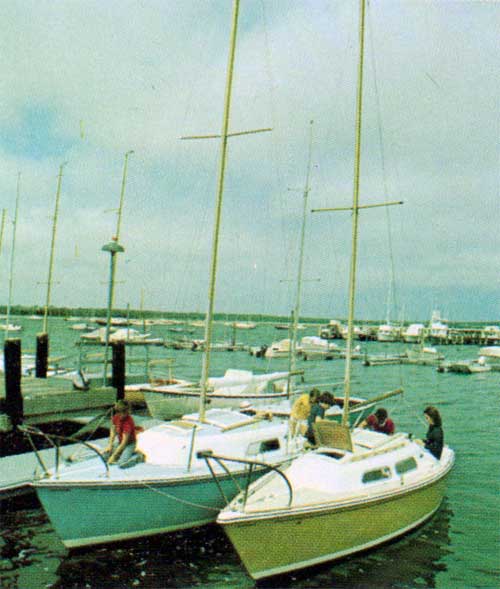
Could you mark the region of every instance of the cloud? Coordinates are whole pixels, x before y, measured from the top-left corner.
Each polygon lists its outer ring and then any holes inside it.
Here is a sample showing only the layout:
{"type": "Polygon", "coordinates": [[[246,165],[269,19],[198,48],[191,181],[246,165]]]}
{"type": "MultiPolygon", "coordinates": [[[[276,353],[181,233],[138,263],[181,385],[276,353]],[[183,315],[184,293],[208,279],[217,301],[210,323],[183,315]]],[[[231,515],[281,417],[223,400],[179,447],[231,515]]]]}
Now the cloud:
{"type": "MultiPolygon", "coordinates": [[[[117,304],[138,301],[143,288],[149,307],[173,310],[205,309],[219,157],[219,140],[180,141],[179,137],[221,132],[231,8],[230,2],[128,2],[11,2],[0,5],[5,31],[1,42],[0,179],[4,205],[12,217],[17,171],[23,172],[16,258],[15,300],[24,304],[41,301],[47,266],[52,213],[59,167],[65,160],[57,241],[54,304],[104,306],[108,261],[101,248],[114,234],[122,181],[124,154],[131,149],[120,239],[126,250],[118,264],[117,304]]],[[[370,3],[366,44],[361,181],[362,203],[404,199],[405,204],[388,214],[381,208],[361,212],[358,316],[384,318],[388,287],[394,266],[399,303],[409,317],[428,318],[434,304],[446,305],[450,320],[495,320],[499,313],[495,253],[499,246],[497,45],[493,2],[422,3],[409,1],[370,3]]],[[[222,218],[217,305],[221,310],[288,314],[294,303],[299,238],[307,164],[310,120],[314,119],[309,208],[349,206],[352,197],[358,13],[350,1],[277,2],[241,3],[230,129],[234,131],[273,127],[272,133],[230,138],[222,218]]],[[[326,213],[308,216],[304,277],[321,277],[321,282],[304,282],[303,310],[308,316],[345,314],[351,237],[350,213],[326,213]]],[[[1,260],[3,277],[7,271],[11,233],[8,225],[1,260]]]]}

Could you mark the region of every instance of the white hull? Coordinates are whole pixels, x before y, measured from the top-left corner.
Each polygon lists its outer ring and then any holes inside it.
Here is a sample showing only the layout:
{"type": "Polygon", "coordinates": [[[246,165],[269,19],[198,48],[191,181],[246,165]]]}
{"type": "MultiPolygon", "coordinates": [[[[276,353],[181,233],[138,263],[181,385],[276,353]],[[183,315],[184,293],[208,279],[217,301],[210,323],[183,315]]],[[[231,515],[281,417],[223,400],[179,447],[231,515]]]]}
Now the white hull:
{"type": "MultiPolygon", "coordinates": [[[[199,408],[200,400],[200,396],[199,392],[181,392],[159,393],[147,392],[147,389],[143,388],[142,389],[149,413],[156,419],[167,420],[176,418],[186,413],[196,412],[199,408]]],[[[269,393],[249,395],[248,394],[240,395],[207,394],[207,407],[214,409],[237,409],[244,404],[248,404],[271,403],[288,399],[288,394],[285,392],[269,393]]]]}

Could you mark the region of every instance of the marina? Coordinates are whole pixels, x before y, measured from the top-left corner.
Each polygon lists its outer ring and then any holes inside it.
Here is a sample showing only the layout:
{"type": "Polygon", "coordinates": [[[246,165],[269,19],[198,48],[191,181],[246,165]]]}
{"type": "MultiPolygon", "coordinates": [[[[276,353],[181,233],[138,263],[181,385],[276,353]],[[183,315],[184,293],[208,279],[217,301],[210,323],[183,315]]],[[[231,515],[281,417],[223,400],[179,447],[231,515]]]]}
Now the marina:
{"type": "MultiPolygon", "coordinates": [[[[378,384],[386,391],[405,382],[405,395],[384,402],[399,431],[412,431],[415,436],[422,436],[426,430],[421,418],[421,409],[431,401],[442,409],[447,442],[457,451],[457,463],[450,477],[444,505],[426,525],[399,541],[331,565],[326,564],[304,573],[281,577],[269,585],[275,587],[370,586],[374,574],[389,586],[395,584],[410,589],[420,585],[440,587],[461,586],[494,588],[499,570],[495,550],[498,526],[491,514],[497,509],[498,502],[496,474],[499,466],[495,432],[500,426],[498,412],[495,408],[499,401],[499,373],[495,372],[466,376],[460,374],[436,372],[435,367],[412,365],[386,366],[376,367],[378,384]],[[482,414],[481,422],[468,419],[471,414],[482,414]]],[[[222,531],[213,525],[207,527],[71,552],[65,548],[40,505],[33,498],[29,501],[18,498],[15,503],[2,501],[2,582],[21,588],[51,584],[55,587],[117,587],[136,579],[147,587],[158,588],[165,584],[176,587],[207,586],[254,587],[222,531]]],[[[308,370],[307,381],[324,383],[330,378],[342,381],[343,361],[327,362],[318,360],[304,362],[308,370]]],[[[367,398],[373,396],[370,371],[359,362],[353,365],[356,395],[367,398]]],[[[186,364],[186,374],[195,378],[198,369],[199,355],[185,355],[185,351],[173,351],[177,361],[186,364]]],[[[247,342],[251,344],[262,337],[273,337],[274,326],[269,322],[247,332],[247,342]]],[[[264,361],[243,352],[236,352],[239,365],[256,372],[264,361]]],[[[56,321],[55,329],[65,350],[71,344],[72,332],[65,329],[64,320],[56,321]]],[[[380,354],[401,344],[366,342],[371,355],[380,354]]],[[[467,359],[480,349],[465,345],[454,350],[455,359],[467,359]]],[[[214,355],[215,368],[220,370],[225,363],[235,361],[231,353],[214,355]]],[[[25,325],[23,338],[35,337],[35,330],[22,318],[15,318],[25,325]]],[[[286,368],[287,359],[278,359],[276,368],[286,368]]]]}
{"type": "Polygon", "coordinates": [[[8,3],[2,6],[4,85],[0,140],[2,198],[0,230],[0,589],[259,588],[286,589],[497,589],[500,585],[500,513],[498,433],[500,429],[500,316],[496,253],[499,240],[497,102],[496,2],[382,2],[375,0],[304,0],[300,2],[217,0],[149,3],[135,0],[91,12],[82,0],[67,3],[34,3],[28,12],[8,3]]]}

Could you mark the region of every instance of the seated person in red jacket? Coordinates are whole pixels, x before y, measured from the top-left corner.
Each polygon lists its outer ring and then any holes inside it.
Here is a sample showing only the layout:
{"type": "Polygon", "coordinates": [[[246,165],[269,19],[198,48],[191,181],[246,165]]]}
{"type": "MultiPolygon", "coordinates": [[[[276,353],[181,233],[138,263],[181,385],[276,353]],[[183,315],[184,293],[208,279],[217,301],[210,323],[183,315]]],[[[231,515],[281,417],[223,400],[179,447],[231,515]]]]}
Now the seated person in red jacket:
{"type": "Polygon", "coordinates": [[[368,416],[360,425],[360,427],[365,428],[367,427],[372,430],[378,432],[388,434],[393,434],[395,430],[395,426],[393,421],[389,418],[386,409],[382,408],[378,408],[375,413],[368,416]]]}
{"type": "Polygon", "coordinates": [[[128,401],[123,400],[118,400],[114,407],[114,412],[110,429],[110,437],[108,446],[105,451],[104,454],[109,464],[117,463],[121,467],[130,460],[136,451],[136,429],[134,421],[132,417],[129,413],[130,410],[128,401]],[[118,444],[115,448],[114,445],[117,438],[118,444]]]}

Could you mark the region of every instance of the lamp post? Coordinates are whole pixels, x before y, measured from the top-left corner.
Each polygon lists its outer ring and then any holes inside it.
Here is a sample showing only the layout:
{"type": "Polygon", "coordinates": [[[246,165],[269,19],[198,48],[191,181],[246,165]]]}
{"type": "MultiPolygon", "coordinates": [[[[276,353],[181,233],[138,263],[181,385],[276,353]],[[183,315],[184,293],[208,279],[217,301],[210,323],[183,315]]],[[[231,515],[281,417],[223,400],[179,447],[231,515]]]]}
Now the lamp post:
{"type": "Polygon", "coordinates": [[[121,253],[125,251],[123,247],[118,243],[116,238],[102,247],[102,251],[109,252],[110,254],[110,273],[108,291],[107,322],[106,323],[105,347],[104,360],[104,364],[103,385],[106,386],[109,341],[111,322],[111,316],[113,303],[114,289],[115,266],[116,262],[115,256],[117,253],[121,253]]]}

